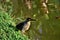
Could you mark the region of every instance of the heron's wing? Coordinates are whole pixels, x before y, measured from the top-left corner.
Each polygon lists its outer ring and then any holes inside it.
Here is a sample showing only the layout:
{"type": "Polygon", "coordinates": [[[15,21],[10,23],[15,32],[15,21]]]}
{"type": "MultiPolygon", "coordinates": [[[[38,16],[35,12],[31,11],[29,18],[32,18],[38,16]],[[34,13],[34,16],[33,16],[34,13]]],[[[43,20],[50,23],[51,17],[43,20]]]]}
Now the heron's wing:
{"type": "Polygon", "coordinates": [[[22,30],[23,26],[24,26],[24,22],[17,24],[16,27],[17,29],[22,30]]]}

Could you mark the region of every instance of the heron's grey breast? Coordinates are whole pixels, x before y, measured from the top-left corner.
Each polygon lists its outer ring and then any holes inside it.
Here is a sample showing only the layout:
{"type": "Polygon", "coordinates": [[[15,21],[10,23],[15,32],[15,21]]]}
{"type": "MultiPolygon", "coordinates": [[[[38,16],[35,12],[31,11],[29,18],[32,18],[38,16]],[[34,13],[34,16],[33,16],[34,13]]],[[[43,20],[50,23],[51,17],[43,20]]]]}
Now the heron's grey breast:
{"type": "Polygon", "coordinates": [[[23,29],[24,31],[25,29],[25,31],[29,29],[30,25],[30,21],[26,23],[23,29]]]}

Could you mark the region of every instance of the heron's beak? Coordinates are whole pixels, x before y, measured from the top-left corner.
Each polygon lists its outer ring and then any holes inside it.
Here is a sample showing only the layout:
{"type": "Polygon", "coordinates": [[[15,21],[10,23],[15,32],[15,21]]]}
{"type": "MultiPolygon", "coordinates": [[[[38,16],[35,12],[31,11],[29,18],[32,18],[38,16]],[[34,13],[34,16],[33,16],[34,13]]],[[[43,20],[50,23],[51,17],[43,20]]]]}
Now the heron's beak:
{"type": "Polygon", "coordinates": [[[35,19],[31,19],[31,21],[37,21],[35,19]]]}

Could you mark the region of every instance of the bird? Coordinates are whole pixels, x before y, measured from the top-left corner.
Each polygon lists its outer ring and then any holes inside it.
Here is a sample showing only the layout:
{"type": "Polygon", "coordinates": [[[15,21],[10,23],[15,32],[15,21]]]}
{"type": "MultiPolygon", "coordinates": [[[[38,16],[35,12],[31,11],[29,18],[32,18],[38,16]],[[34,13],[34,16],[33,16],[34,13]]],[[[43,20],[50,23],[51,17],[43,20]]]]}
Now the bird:
{"type": "Polygon", "coordinates": [[[21,31],[23,32],[21,33],[25,33],[28,29],[29,30],[31,23],[31,21],[36,21],[36,20],[31,18],[27,18],[26,20],[16,25],[16,28],[21,31]]]}

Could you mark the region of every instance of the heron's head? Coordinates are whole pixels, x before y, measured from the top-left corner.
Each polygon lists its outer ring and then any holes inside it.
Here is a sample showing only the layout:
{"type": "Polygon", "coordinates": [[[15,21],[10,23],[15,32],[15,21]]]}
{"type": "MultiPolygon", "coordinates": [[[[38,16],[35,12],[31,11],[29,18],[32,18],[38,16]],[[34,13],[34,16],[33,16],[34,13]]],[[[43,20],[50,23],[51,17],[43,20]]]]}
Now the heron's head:
{"type": "Polygon", "coordinates": [[[30,18],[25,19],[28,21],[35,21],[37,20],[30,18]]]}

